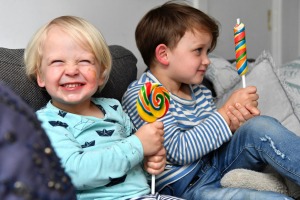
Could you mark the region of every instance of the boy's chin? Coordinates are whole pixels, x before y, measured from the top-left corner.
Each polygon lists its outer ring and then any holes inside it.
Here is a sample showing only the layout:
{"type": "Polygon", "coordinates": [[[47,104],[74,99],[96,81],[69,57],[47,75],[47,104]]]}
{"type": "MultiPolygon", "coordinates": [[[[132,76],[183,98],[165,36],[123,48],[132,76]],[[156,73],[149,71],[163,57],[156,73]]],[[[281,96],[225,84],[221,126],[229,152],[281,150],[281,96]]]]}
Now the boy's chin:
{"type": "Polygon", "coordinates": [[[190,84],[194,85],[198,85],[202,83],[203,81],[203,77],[200,79],[190,81],[190,84]]]}

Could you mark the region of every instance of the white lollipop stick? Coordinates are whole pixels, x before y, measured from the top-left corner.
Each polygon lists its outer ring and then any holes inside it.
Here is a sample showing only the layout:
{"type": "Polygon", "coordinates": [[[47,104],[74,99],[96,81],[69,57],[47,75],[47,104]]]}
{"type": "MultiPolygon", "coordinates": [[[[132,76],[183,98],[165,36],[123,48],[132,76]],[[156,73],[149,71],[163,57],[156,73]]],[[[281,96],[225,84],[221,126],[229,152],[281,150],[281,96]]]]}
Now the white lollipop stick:
{"type": "Polygon", "coordinates": [[[151,184],[151,194],[154,195],[155,193],[155,175],[152,175],[151,184]]]}
{"type": "Polygon", "coordinates": [[[246,88],[246,82],[245,75],[242,75],[242,80],[243,88],[246,88]]]}

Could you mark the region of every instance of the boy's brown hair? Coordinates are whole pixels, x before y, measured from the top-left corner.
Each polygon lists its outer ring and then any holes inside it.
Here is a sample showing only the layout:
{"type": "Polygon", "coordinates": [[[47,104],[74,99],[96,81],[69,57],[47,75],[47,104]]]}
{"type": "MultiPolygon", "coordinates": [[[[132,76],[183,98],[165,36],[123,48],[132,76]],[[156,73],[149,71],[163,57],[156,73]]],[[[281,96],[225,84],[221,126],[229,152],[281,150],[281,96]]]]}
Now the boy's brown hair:
{"type": "Polygon", "coordinates": [[[185,3],[181,3],[173,1],[169,1],[161,6],[155,8],[149,11],[139,22],[135,31],[135,37],[137,46],[140,52],[145,64],[150,67],[155,58],[155,51],[156,47],[160,44],[164,44],[171,49],[175,48],[177,44],[187,31],[203,31],[212,34],[212,42],[210,50],[211,51],[215,48],[217,43],[217,39],[219,35],[219,29],[218,22],[206,14],[199,10],[185,3]]]}

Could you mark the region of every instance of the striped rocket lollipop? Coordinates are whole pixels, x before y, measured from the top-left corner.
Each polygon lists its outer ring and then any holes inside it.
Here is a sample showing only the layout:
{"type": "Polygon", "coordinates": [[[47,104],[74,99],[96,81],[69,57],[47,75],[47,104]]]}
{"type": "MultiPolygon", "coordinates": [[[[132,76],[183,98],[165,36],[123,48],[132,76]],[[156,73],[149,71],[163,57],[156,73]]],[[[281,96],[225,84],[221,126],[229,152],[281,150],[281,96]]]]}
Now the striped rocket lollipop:
{"type": "Polygon", "coordinates": [[[237,23],[234,28],[234,40],[235,46],[236,62],[236,66],[238,74],[243,77],[243,87],[247,86],[246,85],[245,80],[245,74],[246,74],[248,70],[247,61],[246,42],[245,33],[245,28],[244,24],[240,22],[240,19],[237,19],[237,23]]]}

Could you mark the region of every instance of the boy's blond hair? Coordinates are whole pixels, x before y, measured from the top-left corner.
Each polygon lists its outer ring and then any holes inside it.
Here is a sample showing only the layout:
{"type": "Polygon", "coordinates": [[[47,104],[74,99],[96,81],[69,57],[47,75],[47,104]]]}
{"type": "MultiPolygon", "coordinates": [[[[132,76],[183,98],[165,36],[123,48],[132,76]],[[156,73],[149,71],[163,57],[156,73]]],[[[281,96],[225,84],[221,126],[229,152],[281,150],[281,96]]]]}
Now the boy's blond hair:
{"type": "Polygon", "coordinates": [[[105,85],[109,77],[111,69],[112,61],[110,52],[104,38],[100,32],[91,24],[85,20],[81,18],[73,16],[62,16],[54,19],[40,28],[35,34],[30,41],[25,50],[24,56],[24,60],[26,68],[26,74],[31,78],[36,79],[38,73],[40,73],[41,62],[43,57],[43,50],[42,52],[44,42],[51,27],[56,26],[60,27],[63,31],[70,35],[76,42],[91,51],[94,55],[97,61],[101,68],[102,75],[105,79],[105,83],[98,89],[101,91],[105,85]]]}

